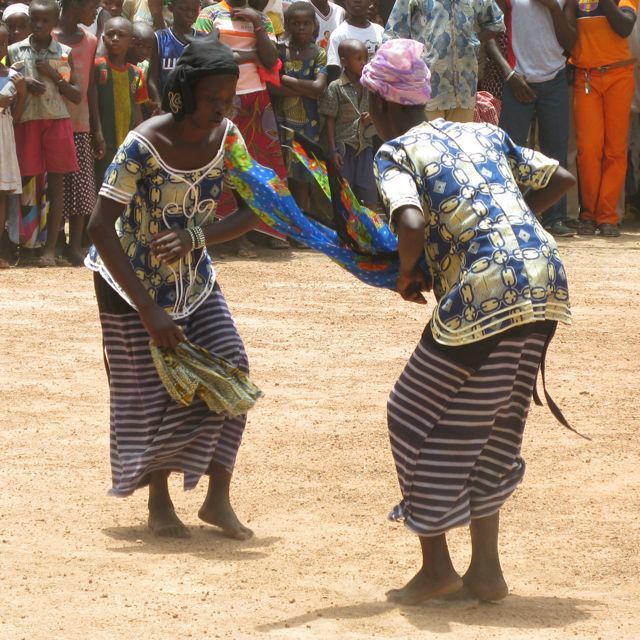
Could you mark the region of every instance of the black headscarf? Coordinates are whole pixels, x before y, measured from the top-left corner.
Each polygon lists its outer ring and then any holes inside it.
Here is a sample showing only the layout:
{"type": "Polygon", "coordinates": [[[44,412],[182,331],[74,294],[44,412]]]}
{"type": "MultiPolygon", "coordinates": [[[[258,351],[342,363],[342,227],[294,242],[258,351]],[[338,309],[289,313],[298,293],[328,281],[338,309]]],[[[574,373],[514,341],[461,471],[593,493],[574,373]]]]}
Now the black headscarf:
{"type": "Polygon", "coordinates": [[[230,75],[239,76],[239,68],[231,49],[219,41],[218,34],[215,32],[205,37],[193,38],[184,50],[170,74],[165,85],[162,104],[163,111],[171,112],[176,120],[182,120],[186,114],[193,113],[195,106],[194,88],[197,80],[210,75],[230,75]]]}

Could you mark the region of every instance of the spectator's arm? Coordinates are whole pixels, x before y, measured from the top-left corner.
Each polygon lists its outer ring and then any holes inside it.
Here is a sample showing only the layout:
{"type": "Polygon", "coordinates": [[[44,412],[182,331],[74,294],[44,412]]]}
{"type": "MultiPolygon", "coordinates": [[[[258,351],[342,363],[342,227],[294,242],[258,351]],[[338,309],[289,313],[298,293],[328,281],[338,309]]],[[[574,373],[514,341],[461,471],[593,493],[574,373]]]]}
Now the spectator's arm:
{"type": "Polygon", "coordinates": [[[524,103],[531,102],[536,98],[535,94],[527,82],[524,76],[513,69],[503,55],[494,39],[492,39],[486,42],[486,50],[489,55],[499,67],[505,83],[509,85],[518,101],[524,103]]]}
{"type": "Polygon", "coordinates": [[[147,82],[150,99],[160,106],[161,103],[161,97],[159,89],[160,84],[159,81],[159,73],[160,63],[158,49],[157,38],[151,51],[151,54],[149,63],[148,82],[147,82]]]}
{"type": "Polygon", "coordinates": [[[153,26],[154,30],[160,30],[166,28],[163,13],[163,0],[148,0],[149,11],[152,17],[153,21],[153,26]]]}
{"type": "MultiPolygon", "coordinates": [[[[567,17],[567,16],[556,0],[536,0],[541,4],[547,8],[551,15],[553,22],[555,35],[558,42],[566,52],[571,52],[577,40],[577,32],[574,25],[567,17]]],[[[566,4],[571,4],[574,0],[567,0],[566,4]]]]}
{"type": "Polygon", "coordinates": [[[622,38],[627,38],[631,33],[635,24],[636,18],[635,12],[629,7],[624,7],[620,8],[614,0],[600,0],[599,5],[613,30],[622,38]]]}
{"type": "Polygon", "coordinates": [[[505,31],[504,16],[500,7],[495,0],[483,0],[477,4],[477,19],[478,39],[483,43],[487,42],[495,38],[497,34],[505,31]]]}
{"type": "Polygon", "coordinates": [[[326,89],[327,83],[327,73],[319,73],[314,80],[304,80],[291,77],[286,75],[282,77],[282,85],[295,91],[297,95],[304,96],[316,100],[322,96],[326,89]]]}
{"type": "Polygon", "coordinates": [[[104,157],[106,147],[102,127],[99,110],[97,91],[95,80],[95,73],[93,69],[89,75],[88,99],[90,122],[90,127],[92,138],[94,154],[98,160],[104,157]]]}

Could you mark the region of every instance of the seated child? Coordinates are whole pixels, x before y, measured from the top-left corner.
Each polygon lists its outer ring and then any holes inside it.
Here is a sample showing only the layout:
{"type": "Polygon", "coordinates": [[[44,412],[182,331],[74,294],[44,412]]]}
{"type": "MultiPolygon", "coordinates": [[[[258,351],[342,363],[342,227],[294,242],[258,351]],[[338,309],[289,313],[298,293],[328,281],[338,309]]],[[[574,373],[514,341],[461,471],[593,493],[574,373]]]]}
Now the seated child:
{"type": "Polygon", "coordinates": [[[78,105],[81,100],[81,93],[75,77],[71,48],[56,41],[51,34],[59,19],[59,7],[55,0],[32,0],[29,11],[33,32],[29,38],[10,45],[7,56],[12,67],[23,69],[28,93],[23,113],[15,127],[16,148],[22,177],[27,177],[48,174],[48,193],[50,208],[47,223],[47,238],[39,262],[39,266],[55,266],[55,252],[57,239],[62,223],[64,200],[64,174],[78,170],[71,117],[63,97],[78,105]]]}
{"type": "MultiPolygon", "coordinates": [[[[299,1],[289,6],[285,14],[285,27],[288,39],[279,46],[283,67],[280,87],[271,87],[271,93],[277,97],[274,104],[278,121],[281,126],[298,132],[315,142],[319,142],[320,125],[317,100],[322,96],[327,86],[326,69],[326,54],[314,41],[314,35],[317,25],[314,8],[309,2],[299,1]]],[[[287,153],[285,157],[287,164],[289,188],[301,209],[308,211],[310,202],[310,186],[313,181],[311,174],[287,153]]],[[[284,128],[281,132],[285,149],[291,138],[284,128]]]]}
{"type": "Polygon", "coordinates": [[[331,157],[351,187],[357,198],[370,208],[376,208],[378,201],[373,170],[373,155],[372,139],[375,133],[368,111],[368,90],[361,85],[360,80],[362,71],[368,60],[368,52],[366,46],[358,40],[349,39],[342,41],[339,48],[340,62],[344,70],[340,78],[330,83],[327,92],[320,100],[320,113],[326,117],[326,131],[331,157]]]}
{"type": "Polygon", "coordinates": [[[129,132],[142,122],[141,105],[147,101],[148,96],[143,73],[138,67],[126,61],[133,35],[132,24],[123,17],[111,18],[105,25],[103,40],[107,53],[106,57],[97,58],[94,65],[94,75],[97,92],[98,109],[107,152],[103,158],[96,160],[96,182],[98,189],[103,181],[105,171],[114,156],[117,149],[129,132]]]}
{"type": "MultiPolygon", "coordinates": [[[[26,89],[24,78],[20,73],[6,67],[2,62],[7,53],[9,38],[9,29],[5,22],[0,21],[0,241],[4,233],[6,220],[8,195],[21,193],[21,177],[16,152],[13,123],[13,117],[19,118],[25,105],[26,89]]],[[[9,268],[9,263],[0,257],[0,269],[9,268]]]]}
{"type": "Polygon", "coordinates": [[[168,7],[173,16],[173,26],[155,32],[156,44],[152,49],[149,68],[149,94],[155,102],[160,103],[167,78],[190,39],[196,37],[197,33],[193,26],[198,17],[200,5],[198,0],[172,0],[168,7]]]}

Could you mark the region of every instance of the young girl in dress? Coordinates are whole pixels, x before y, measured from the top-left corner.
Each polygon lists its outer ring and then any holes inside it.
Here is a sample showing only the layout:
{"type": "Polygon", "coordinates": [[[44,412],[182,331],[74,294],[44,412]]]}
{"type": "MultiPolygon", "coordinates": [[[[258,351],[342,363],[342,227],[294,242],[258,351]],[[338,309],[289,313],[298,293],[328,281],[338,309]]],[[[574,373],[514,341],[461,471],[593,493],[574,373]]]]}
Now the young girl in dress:
{"type": "MultiPolygon", "coordinates": [[[[326,52],[315,43],[315,33],[318,27],[313,5],[308,2],[298,1],[288,7],[285,14],[285,26],[288,39],[279,46],[283,69],[280,87],[272,87],[271,93],[278,97],[275,102],[276,115],[281,126],[281,137],[285,148],[290,143],[291,135],[287,130],[291,130],[301,133],[314,142],[319,142],[320,130],[318,100],[327,87],[326,52]]],[[[286,159],[290,191],[303,211],[309,210],[310,200],[310,191],[313,178],[309,172],[288,153],[286,159]]]]}
{"type": "Polygon", "coordinates": [[[149,527],[159,536],[185,537],[189,532],[176,514],[166,483],[170,471],[183,473],[185,490],[195,487],[202,475],[209,475],[209,489],[198,516],[236,539],[246,539],[253,534],[238,519],[228,499],[231,477],[247,416],[231,418],[212,413],[200,399],[185,408],[171,399],[155,370],[149,347],[150,338],[158,347],[173,348],[185,337],[247,373],[248,367],[245,351],[221,291],[206,246],[232,240],[253,228],[258,220],[236,193],[237,212],[214,224],[214,215],[225,181],[225,147],[228,138],[245,146],[235,125],[226,118],[235,97],[239,69],[231,51],[211,36],[192,41],[185,49],[167,83],[163,108],[167,113],[146,121],[128,135],[108,168],[88,230],[95,245],[90,251],[86,265],[96,272],[94,276],[111,391],[111,435],[112,495],[127,496],[143,486],[149,485],[149,527]]]}
{"type": "MultiPolygon", "coordinates": [[[[4,233],[7,216],[8,195],[21,193],[21,177],[17,157],[13,126],[13,117],[19,118],[24,106],[26,94],[26,86],[23,76],[19,73],[6,67],[2,62],[6,55],[9,43],[9,29],[5,22],[0,21],[0,241],[4,233]]],[[[0,269],[8,268],[10,264],[0,257],[0,269]]]]}
{"type": "Polygon", "coordinates": [[[52,35],[59,42],[70,47],[73,53],[76,76],[82,98],[78,105],[66,100],[73,127],[73,135],[79,170],[64,175],[64,216],[69,222],[69,241],[67,249],[67,257],[73,266],[79,266],[83,264],[82,242],[85,220],[92,212],[95,205],[94,153],[98,159],[104,156],[105,146],[97,105],[97,97],[94,79],[93,67],[98,41],[96,37],[79,25],[90,26],[95,18],[98,5],[98,0],[62,0],[62,10],[58,25],[52,35]]]}

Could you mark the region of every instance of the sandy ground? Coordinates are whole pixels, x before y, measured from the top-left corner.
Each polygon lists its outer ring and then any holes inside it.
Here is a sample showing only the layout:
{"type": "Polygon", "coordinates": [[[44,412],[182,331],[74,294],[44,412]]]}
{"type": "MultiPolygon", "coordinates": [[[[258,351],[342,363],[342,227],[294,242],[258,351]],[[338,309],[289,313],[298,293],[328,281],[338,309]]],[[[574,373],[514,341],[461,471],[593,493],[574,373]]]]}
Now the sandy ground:
{"type": "MultiPolygon", "coordinates": [[[[85,269],[17,270],[0,273],[0,483],[1,639],[226,638],[378,638],[533,639],[598,638],[611,640],[640,639],[639,420],[639,380],[640,232],[617,239],[572,239],[561,243],[571,282],[576,324],[561,328],[549,355],[548,380],[553,395],[573,424],[594,439],[588,443],[559,426],[545,407],[532,409],[525,440],[526,480],[503,511],[503,566],[513,594],[500,604],[438,603],[403,609],[385,603],[384,591],[407,580],[418,566],[417,539],[384,517],[399,495],[386,433],[385,398],[420,335],[430,310],[405,303],[390,293],[364,287],[320,255],[303,251],[284,257],[271,252],[258,261],[220,260],[219,278],[247,346],[254,378],[267,394],[250,416],[232,490],[238,512],[256,531],[255,539],[235,543],[200,525],[196,513],[206,486],[183,494],[179,478],[172,480],[177,508],[194,533],[189,541],[163,541],[152,538],[145,529],[145,493],[123,500],[108,497],[108,390],[100,353],[100,334],[90,275],[85,269]]],[[[462,572],[468,560],[468,532],[459,529],[451,535],[452,556],[462,572]]]]}

